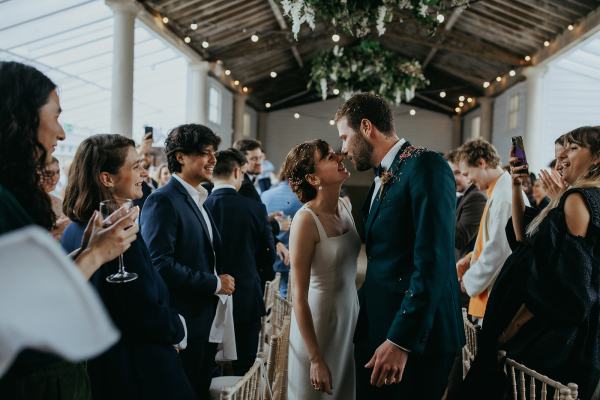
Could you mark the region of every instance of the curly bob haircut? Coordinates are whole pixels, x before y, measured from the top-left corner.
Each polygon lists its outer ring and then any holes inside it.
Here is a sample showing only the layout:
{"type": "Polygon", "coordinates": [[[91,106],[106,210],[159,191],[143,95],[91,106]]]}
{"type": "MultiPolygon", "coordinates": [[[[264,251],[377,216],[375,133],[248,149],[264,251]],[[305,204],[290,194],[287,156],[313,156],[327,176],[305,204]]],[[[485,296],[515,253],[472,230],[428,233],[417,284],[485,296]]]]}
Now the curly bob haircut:
{"type": "Polygon", "coordinates": [[[307,175],[315,172],[317,161],[316,152],[321,157],[328,153],[330,147],[328,143],[319,139],[315,139],[295,146],[287,155],[282,168],[283,176],[287,177],[291,188],[298,197],[301,202],[305,203],[315,198],[317,194],[316,188],[311,185],[306,178],[307,175]]]}
{"type": "Polygon", "coordinates": [[[500,164],[500,158],[494,146],[485,140],[483,139],[473,139],[463,144],[459,149],[459,161],[465,161],[468,165],[473,167],[477,166],[480,159],[485,161],[489,168],[497,168],[500,164]]]}
{"type": "Polygon", "coordinates": [[[168,168],[171,173],[181,172],[181,164],[177,161],[176,154],[180,152],[187,155],[199,154],[208,146],[212,146],[215,151],[217,150],[221,140],[211,129],[203,125],[197,124],[184,124],[172,129],[165,141],[165,151],[167,156],[168,168]]]}
{"type": "Polygon", "coordinates": [[[0,62],[0,131],[0,184],[11,193],[36,224],[48,229],[53,228],[56,217],[52,210],[49,196],[45,193],[40,183],[40,173],[44,169],[47,155],[46,151],[38,139],[38,130],[40,122],[39,111],[48,101],[50,95],[57,87],[47,76],[33,67],[15,62],[0,62]]]}
{"type": "Polygon", "coordinates": [[[354,132],[359,132],[360,124],[363,119],[367,119],[382,133],[387,136],[392,135],[394,131],[393,113],[387,101],[378,95],[370,93],[359,93],[354,95],[341,106],[336,113],[335,120],[337,123],[341,118],[346,117],[348,125],[354,132]]]}

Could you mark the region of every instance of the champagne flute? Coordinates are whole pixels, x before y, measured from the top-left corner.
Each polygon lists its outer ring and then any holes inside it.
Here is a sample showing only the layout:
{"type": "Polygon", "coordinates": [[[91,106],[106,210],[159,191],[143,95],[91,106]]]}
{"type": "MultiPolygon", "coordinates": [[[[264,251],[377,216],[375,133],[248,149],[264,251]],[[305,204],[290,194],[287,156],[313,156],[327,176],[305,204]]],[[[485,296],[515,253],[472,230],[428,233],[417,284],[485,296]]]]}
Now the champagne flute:
{"type": "MultiPolygon", "coordinates": [[[[111,225],[127,213],[131,209],[133,204],[130,199],[121,199],[119,200],[108,200],[100,202],[100,208],[99,210],[103,218],[103,225],[106,227],[111,225]]],[[[108,276],[105,280],[110,283],[124,283],[132,281],[138,278],[137,273],[126,272],[123,261],[123,254],[119,254],[119,268],[118,272],[108,276]]]]}

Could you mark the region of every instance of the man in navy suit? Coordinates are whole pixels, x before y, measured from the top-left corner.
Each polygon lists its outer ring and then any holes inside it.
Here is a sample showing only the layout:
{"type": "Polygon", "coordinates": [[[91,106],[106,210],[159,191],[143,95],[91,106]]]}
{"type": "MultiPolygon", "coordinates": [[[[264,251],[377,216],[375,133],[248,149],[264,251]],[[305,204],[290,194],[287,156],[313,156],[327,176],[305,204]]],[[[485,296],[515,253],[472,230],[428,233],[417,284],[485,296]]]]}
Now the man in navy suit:
{"type": "Polygon", "coordinates": [[[215,152],[221,139],[205,126],[194,124],[187,124],[174,128],[169,134],[165,142],[168,165],[172,178],[169,183],[153,192],[146,200],[140,220],[142,236],[148,247],[153,263],[169,288],[172,306],[185,317],[188,333],[188,348],[181,355],[185,371],[199,398],[208,398],[217,345],[209,342],[209,335],[215,314],[218,294],[232,294],[235,288],[234,278],[220,272],[221,239],[213,220],[203,204],[209,194],[199,184],[211,180],[216,161],[215,152]]]}
{"type": "Polygon", "coordinates": [[[214,187],[206,202],[206,206],[210,212],[221,234],[223,255],[221,259],[222,271],[233,276],[236,283],[236,290],[233,296],[233,311],[237,356],[237,361],[232,362],[234,375],[242,376],[254,364],[261,325],[261,317],[266,314],[260,278],[257,265],[272,265],[275,259],[274,241],[264,205],[241,195],[237,192],[242,184],[243,176],[242,167],[246,162],[244,155],[236,149],[229,149],[217,153],[217,161],[214,171],[214,187]]]}

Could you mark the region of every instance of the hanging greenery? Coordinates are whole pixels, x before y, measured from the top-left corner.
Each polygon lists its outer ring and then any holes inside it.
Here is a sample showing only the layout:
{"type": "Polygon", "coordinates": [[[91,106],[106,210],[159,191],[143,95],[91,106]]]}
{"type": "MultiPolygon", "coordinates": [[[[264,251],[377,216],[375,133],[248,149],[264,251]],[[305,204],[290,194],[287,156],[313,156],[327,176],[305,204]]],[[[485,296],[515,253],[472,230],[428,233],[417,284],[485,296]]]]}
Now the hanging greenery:
{"type": "Polygon", "coordinates": [[[414,18],[427,25],[434,26],[439,23],[437,15],[454,7],[467,5],[470,0],[280,0],[285,15],[292,20],[292,31],[296,40],[301,27],[305,22],[313,31],[315,27],[315,16],[355,37],[362,37],[370,33],[374,25],[380,37],[385,33],[386,25],[396,18],[401,22],[402,20],[400,14],[410,13],[414,18]]]}
{"type": "Polygon", "coordinates": [[[388,50],[384,49],[379,42],[371,40],[364,40],[356,45],[347,47],[340,47],[336,45],[333,49],[320,52],[312,61],[312,65],[309,86],[318,89],[324,101],[330,93],[341,94],[346,98],[357,92],[374,92],[399,105],[401,101],[409,102],[414,97],[416,89],[425,87],[430,83],[423,74],[420,63],[415,60],[407,60],[388,50]]]}

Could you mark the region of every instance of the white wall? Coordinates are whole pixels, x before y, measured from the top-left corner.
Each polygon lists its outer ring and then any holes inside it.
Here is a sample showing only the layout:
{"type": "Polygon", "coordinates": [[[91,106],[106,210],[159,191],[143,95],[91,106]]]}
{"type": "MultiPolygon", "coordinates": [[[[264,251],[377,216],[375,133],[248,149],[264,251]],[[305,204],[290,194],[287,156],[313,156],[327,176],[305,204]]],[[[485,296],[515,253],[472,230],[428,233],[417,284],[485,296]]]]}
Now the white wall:
{"type": "Polygon", "coordinates": [[[248,133],[247,137],[255,139],[257,138],[258,115],[257,111],[253,109],[253,108],[246,104],[245,110],[245,114],[249,115],[250,121],[250,129],[248,133]]]}
{"type": "MultiPolygon", "coordinates": [[[[289,151],[293,146],[310,139],[319,138],[325,140],[335,148],[341,147],[336,127],[329,124],[329,120],[334,118],[335,112],[344,100],[336,98],[329,100],[267,113],[266,131],[260,133],[265,149],[267,157],[278,168],[289,151]],[[292,115],[296,112],[300,113],[300,119],[295,119],[292,115]]],[[[400,137],[404,137],[415,145],[427,147],[435,151],[446,152],[452,147],[452,119],[448,116],[422,109],[416,108],[417,114],[412,117],[408,115],[408,111],[413,107],[402,105],[394,108],[396,131],[400,137]]],[[[349,186],[370,185],[373,177],[371,173],[360,173],[351,169],[352,176],[348,182],[349,186]]]]}
{"type": "MultiPolygon", "coordinates": [[[[232,93],[217,80],[212,77],[208,77],[208,87],[213,87],[220,91],[222,103],[222,109],[221,124],[217,124],[207,120],[207,126],[211,128],[221,139],[220,149],[230,148],[232,143],[233,123],[233,101],[234,97],[232,93]]],[[[207,90],[205,95],[207,96],[206,103],[208,106],[208,94],[209,90],[207,90]]]]}
{"type": "MultiPolygon", "coordinates": [[[[461,144],[469,140],[481,136],[477,133],[481,132],[476,130],[478,129],[474,129],[474,120],[479,119],[479,124],[481,121],[481,111],[480,106],[464,116],[462,121],[463,125],[462,130],[461,144]]],[[[475,120],[475,124],[477,123],[475,120]]]]}
{"type": "MultiPolygon", "coordinates": [[[[500,156],[502,165],[508,164],[508,161],[512,136],[525,136],[526,127],[526,86],[525,82],[521,82],[505,91],[494,100],[493,111],[492,136],[492,143],[496,148],[500,156]],[[510,98],[514,95],[519,96],[519,106],[517,124],[515,128],[509,130],[509,104],[510,98]]],[[[528,148],[525,152],[529,152],[528,148]]]]}

